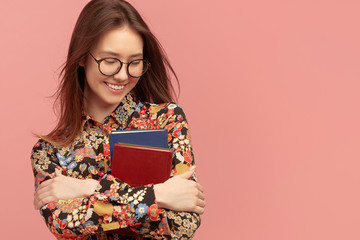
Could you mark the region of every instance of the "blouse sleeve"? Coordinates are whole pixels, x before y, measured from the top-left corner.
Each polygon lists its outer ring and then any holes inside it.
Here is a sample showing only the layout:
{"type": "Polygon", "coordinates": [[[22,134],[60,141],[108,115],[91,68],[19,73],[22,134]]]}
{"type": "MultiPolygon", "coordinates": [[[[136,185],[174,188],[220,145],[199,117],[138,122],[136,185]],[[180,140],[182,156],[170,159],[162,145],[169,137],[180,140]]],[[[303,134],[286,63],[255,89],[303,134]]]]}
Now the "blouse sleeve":
{"type": "MultiPolygon", "coordinates": [[[[118,180],[111,175],[104,175],[99,184],[94,194],[87,198],[78,198],[74,199],[53,201],[43,206],[40,211],[50,231],[58,238],[72,238],[81,235],[87,235],[125,227],[138,227],[151,221],[164,221],[165,217],[158,208],[155,199],[154,191],[152,185],[136,187],[132,187],[118,180]]],[[[35,178],[35,190],[41,182],[53,177],[55,168],[61,169],[60,165],[53,146],[40,139],[34,147],[31,155],[33,171],[35,178]]],[[[62,159],[59,161],[66,161],[66,159],[62,159]]]]}
{"type": "MultiPolygon", "coordinates": [[[[182,173],[189,169],[194,163],[194,157],[191,144],[191,140],[188,129],[188,124],[184,113],[181,107],[173,103],[170,103],[159,112],[157,118],[159,128],[166,128],[168,131],[168,140],[169,146],[174,152],[172,166],[172,171],[171,175],[174,176],[182,173]]],[[[167,218],[160,222],[148,222],[142,225],[138,229],[144,237],[153,237],[159,234],[171,236],[171,239],[190,239],[194,236],[195,232],[200,225],[200,218],[197,213],[189,212],[181,212],[165,209],[161,209],[161,213],[167,218]]],[[[192,180],[196,181],[196,176],[194,173],[192,180]]]]}

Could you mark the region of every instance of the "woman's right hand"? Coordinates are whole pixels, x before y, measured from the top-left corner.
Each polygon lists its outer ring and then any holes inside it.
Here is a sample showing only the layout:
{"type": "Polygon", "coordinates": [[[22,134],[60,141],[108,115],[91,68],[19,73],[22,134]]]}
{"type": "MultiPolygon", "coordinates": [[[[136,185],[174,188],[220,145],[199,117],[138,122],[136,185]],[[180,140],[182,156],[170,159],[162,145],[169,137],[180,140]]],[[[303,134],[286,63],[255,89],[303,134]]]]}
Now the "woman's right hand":
{"type": "Polygon", "coordinates": [[[179,175],[173,177],[169,179],[163,183],[154,185],[155,196],[157,203],[160,208],[164,208],[176,211],[181,211],[194,212],[199,214],[203,214],[205,205],[205,196],[203,192],[203,187],[198,183],[188,179],[193,175],[195,171],[195,166],[192,166],[189,170],[179,175]]]}

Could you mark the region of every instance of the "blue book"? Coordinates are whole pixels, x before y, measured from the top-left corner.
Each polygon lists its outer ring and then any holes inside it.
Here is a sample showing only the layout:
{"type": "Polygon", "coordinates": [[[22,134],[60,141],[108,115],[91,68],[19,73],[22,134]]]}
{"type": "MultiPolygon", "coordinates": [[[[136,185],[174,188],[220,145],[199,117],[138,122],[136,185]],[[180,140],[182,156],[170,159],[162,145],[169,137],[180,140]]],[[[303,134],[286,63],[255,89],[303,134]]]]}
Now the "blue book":
{"type": "Polygon", "coordinates": [[[168,148],[167,135],[167,129],[137,129],[135,130],[119,130],[113,131],[109,134],[110,154],[112,160],[112,153],[113,155],[114,144],[119,143],[123,143],[137,145],[147,146],[151,147],[168,148]]]}

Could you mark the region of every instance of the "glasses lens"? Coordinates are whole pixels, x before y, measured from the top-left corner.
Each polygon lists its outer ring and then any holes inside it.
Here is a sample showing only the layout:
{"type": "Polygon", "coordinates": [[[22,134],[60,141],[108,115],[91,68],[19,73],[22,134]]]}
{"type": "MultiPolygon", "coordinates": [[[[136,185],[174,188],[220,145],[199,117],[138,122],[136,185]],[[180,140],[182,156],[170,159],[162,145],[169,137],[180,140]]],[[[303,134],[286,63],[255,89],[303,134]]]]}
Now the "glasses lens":
{"type": "Polygon", "coordinates": [[[139,77],[143,75],[148,69],[148,65],[146,61],[142,59],[138,59],[131,61],[128,65],[128,73],[133,77],[139,77]]]}
{"type": "Polygon", "coordinates": [[[114,58],[106,58],[102,60],[100,64],[100,70],[103,74],[108,75],[113,75],[117,73],[120,69],[121,67],[121,63],[118,59],[114,58]]]}

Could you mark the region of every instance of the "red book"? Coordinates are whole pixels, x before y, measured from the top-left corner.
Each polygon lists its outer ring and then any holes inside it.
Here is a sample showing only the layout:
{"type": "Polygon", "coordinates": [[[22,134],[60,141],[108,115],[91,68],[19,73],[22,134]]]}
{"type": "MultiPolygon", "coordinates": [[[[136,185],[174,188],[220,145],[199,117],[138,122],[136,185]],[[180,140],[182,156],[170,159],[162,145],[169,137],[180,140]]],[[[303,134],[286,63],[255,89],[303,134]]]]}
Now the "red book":
{"type": "MultiPolygon", "coordinates": [[[[172,159],[173,151],[170,149],[154,147],[118,143],[114,145],[112,160],[112,175],[133,187],[144,185],[161,183],[169,179],[171,171],[172,159]]],[[[128,236],[137,236],[137,234],[128,227],[110,231],[112,233],[128,236]]]]}
{"type": "Polygon", "coordinates": [[[115,144],[112,159],[112,175],[133,187],[150,184],[155,184],[165,182],[170,177],[173,151],[171,149],[136,145],[118,143],[115,144]]]}

